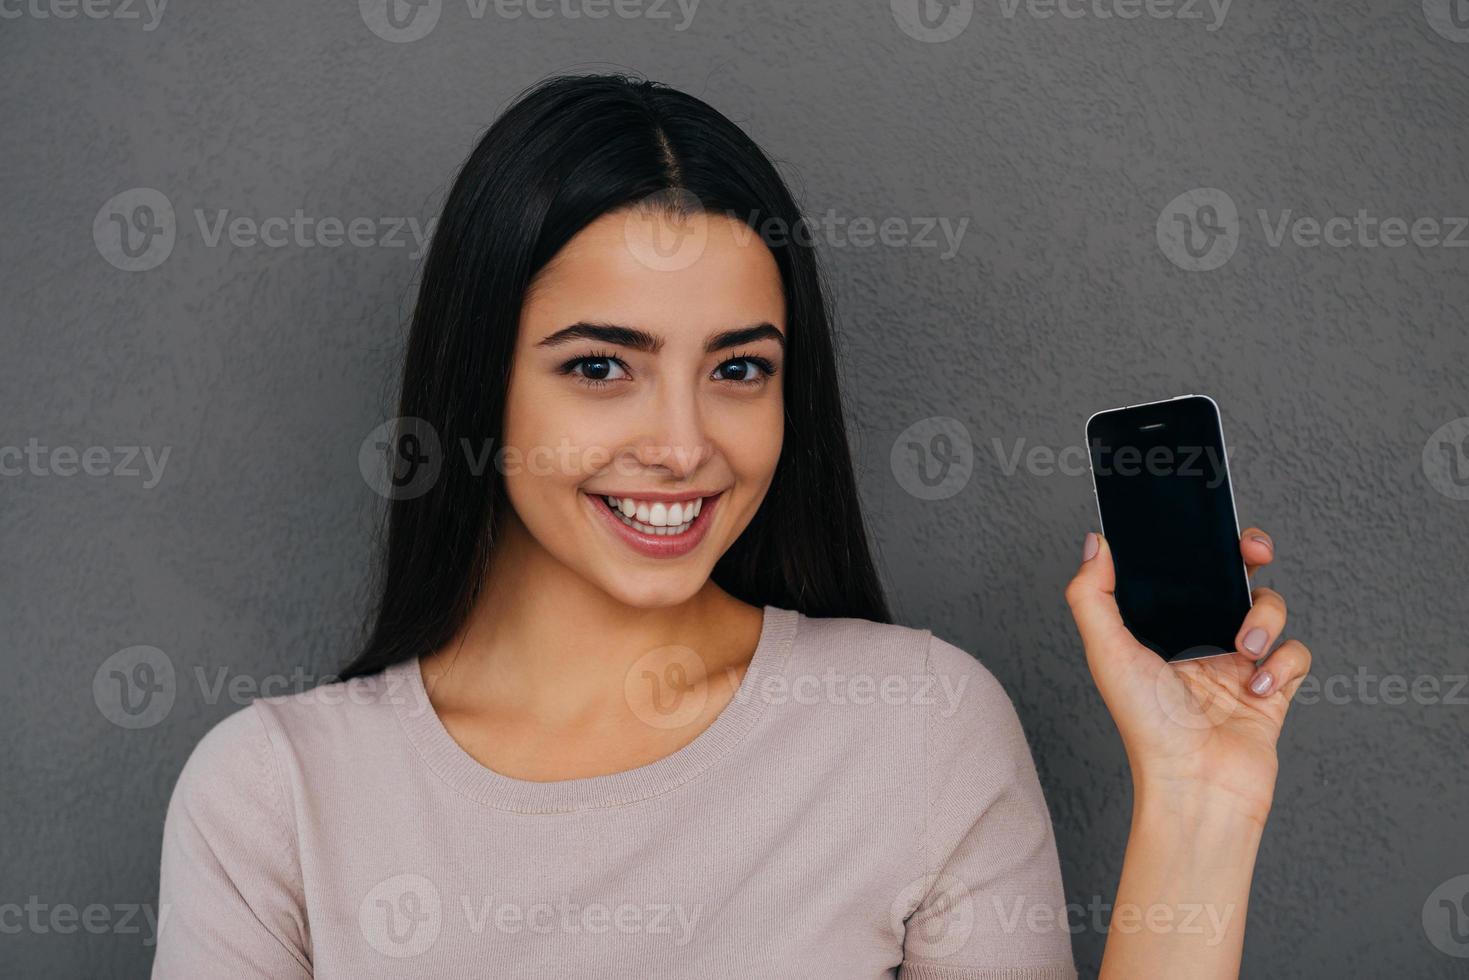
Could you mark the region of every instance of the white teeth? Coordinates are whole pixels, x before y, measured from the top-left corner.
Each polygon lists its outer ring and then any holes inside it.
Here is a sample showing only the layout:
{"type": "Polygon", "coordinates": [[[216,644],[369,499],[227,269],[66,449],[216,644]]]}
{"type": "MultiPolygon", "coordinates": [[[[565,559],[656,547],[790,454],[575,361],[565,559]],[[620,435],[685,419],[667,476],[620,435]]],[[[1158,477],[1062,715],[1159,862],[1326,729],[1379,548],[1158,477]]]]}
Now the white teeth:
{"type": "Polygon", "coordinates": [[[626,524],[646,534],[658,536],[667,536],[681,534],[688,530],[702,509],[702,498],[697,498],[680,503],[672,503],[638,501],[634,498],[618,498],[604,495],[603,499],[611,510],[626,524]]]}

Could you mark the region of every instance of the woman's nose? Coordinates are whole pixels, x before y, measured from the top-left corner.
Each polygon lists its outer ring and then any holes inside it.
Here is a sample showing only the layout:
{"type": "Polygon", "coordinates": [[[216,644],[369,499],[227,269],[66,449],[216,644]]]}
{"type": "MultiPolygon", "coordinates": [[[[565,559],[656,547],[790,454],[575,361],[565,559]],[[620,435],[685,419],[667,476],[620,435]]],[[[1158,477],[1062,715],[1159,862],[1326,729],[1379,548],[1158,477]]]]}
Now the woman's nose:
{"type": "Polygon", "coordinates": [[[636,453],[639,463],[647,467],[664,469],[676,479],[684,479],[693,475],[712,453],[697,393],[687,389],[672,391],[665,389],[650,407],[651,415],[645,436],[637,443],[636,453]]]}

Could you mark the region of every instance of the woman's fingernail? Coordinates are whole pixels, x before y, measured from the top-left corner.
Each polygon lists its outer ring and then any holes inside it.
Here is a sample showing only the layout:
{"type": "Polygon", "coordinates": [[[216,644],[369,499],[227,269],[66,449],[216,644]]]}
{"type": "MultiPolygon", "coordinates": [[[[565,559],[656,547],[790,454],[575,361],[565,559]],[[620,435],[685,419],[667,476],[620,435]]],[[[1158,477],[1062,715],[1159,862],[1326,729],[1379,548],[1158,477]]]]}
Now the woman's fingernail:
{"type": "Polygon", "coordinates": [[[1251,681],[1249,687],[1254,694],[1262,696],[1268,694],[1272,687],[1274,680],[1270,672],[1266,671],[1259,671],[1251,681]]]}
{"type": "Polygon", "coordinates": [[[1271,541],[1262,535],[1255,535],[1250,539],[1265,546],[1273,551],[1273,545],[1271,541]]]}
{"type": "Polygon", "coordinates": [[[1247,632],[1243,638],[1242,645],[1246,651],[1257,656],[1263,653],[1267,639],[1267,632],[1262,628],[1256,627],[1247,632]]]}
{"type": "Polygon", "coordinates": [[[1100,540],[1098,535],[1094,532],[1088,532],[1084,540],[1083,561],[1087,561],[1095,557],[1099,550],[1100,540]]]}

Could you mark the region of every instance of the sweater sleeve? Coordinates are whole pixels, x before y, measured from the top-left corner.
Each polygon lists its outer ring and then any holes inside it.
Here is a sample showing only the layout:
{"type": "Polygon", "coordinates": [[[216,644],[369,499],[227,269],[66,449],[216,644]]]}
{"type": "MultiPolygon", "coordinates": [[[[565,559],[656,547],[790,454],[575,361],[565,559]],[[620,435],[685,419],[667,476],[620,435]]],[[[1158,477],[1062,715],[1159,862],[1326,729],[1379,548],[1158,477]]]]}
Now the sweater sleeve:
{"type": "Polygon", "coordinates": [[[301,980],[313,975],[294,827],[269,735],[258,704],[252,704],[221,721],[200,740],[184,766],[173,791],[164,825],[160,881],[160,929],[152,972],[154,980],[228,976],[234,980],[301,980]]]}
{"type": "Polygon", "coordinates": [[[932,682],[925,710],[924,756],[925,808],[923,851],[925,866],[907,893],[912,913],[906,918],[900,980],[1072,980],[1076,977],[1054,832],[1028,745],[1011,700],[993,675],[970,654],[930,634],[926,671],[932,682]]]}

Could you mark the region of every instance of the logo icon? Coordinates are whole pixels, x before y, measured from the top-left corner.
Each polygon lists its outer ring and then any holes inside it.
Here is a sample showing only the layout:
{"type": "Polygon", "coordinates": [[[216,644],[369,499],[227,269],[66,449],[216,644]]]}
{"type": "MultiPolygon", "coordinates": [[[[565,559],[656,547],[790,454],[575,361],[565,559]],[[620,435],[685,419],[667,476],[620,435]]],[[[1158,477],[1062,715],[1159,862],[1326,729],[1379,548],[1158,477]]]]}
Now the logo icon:
{"type": "Polygon", "coordinates": [[[651,727],[663,730],[677,729],[693,723],[701,716],[708,697],[708,686],[698,682],[706,675],[706,664],[692,648],[679,645],[669,645],[652,649],[633,663],[625,675],[624,696],[634,715],[651,727]]]}
{"type": "Polygon", "coordinates": [[[405,958],[420,955],[430,949],[437,940],[442,923],[440,895],[436,886],[424,876],[413,874],[401,874],[381,882],[367,893],[359,908],[359,923],[363,936],[374,949],[388,957],[405,958]]]}
{"type": "Polygon", "coordinates": [[[443,457],[440,441],[434,427],[423,419],[411,417],[400,417],[388,421],[374,429],[363,441],[359,449],[359,469],[368,485],[379,495],[390,500],[413,499],[427,492],[435,483],[442,467],[443,457]]]}
{"type": "Polygon", "coordinates": [[[1432,945],[1441,952],[1452,957],[1469,958],[1469,874],[1454,877],[1442,883],[1430,894],[1422,909],[1422,922],[1425,934],[1432,945]]]}
{"type": "Polygon", "coordinates": [[[359,0],[359,10],[364,23],[377,36],[392,43],[409,43],[425,37],[437,24],[442,8],[442,0],[359,0]]]}
{"type": "Polygon", "coordinates": [[[176,216],[170,201],[162,192],[151,188],[134,188],[122,192],[109,199],[96,214],[93,225],[93,238],[99,252],[112,266],[127,272],[147,271],[160,265],[171,255],[176,239],[176,216]]]}
{"type": "Polygon", "coordinates": [[[1204,685],[1205,692],[1198,695],[1181,674],[1192,671],[1208,669],[1192,660],[1176,664],[1160,663],[1154,682],[1156,699],[1165,716],[1181,729],[1196,731],[1210,730],[1219,727],[1232,716],[1238,705],[1232,697],[1222,691],[1215,691],[1212,685],[1204,685]]]}
{"type": "Polygon", "coordinates": [[[949,498],[963,490],[972,475],[975,457],[972,439],[966,426],[959,420],[947,417],[931,417],[915,423],[907,428],[895,439],[890,455],[890,466],[899,485],[917,499],[933,501],[949,498]]]}
{"type": "Polygon", "coordinates": [[[1445,424],[1432,434],[1425,444],[1422,455],[1422,466],[1425,475],[1434,489],[1446,497],[1457,500],[1469,500],[1469,417],[1462,417],[1445,424]]]}
{"type": "Polygon", "coordinates": [[[690,267],[702,256],[708,241],[708,223],[704,218],[704,208],[697,196],[684,189],[669,189],[649,195],[626,210],[624,225],[624,241],[636,260],[649,269],[662,272],[678,271],[690,267]]]}
{"type": "Polygon", "coordinates": [[[898,26],[907,34],[916,40],[927,43],[939,43],[953,39],[965,30],[972,18],[974,7],[973,0],[891,0],[891,9],[898,26]]]}
{"type": "Polygon", "coordinates": [[[141,729],[155,726],[167,717],[174,703],[177,691],[174,664],[165,652],[155,647],[140,644],[120,650],[103,661],[95,673],[92,685],[94,701],[99,711],[107,720],[124,729],[141,729]]]}
{"type": "Polygon", "coordinates": [[[1423,0],[1422,4],[1425,16],[1429,24],[1437,33],[1451,41],[1458,43],[1469,42],[1469,0],[1423,0]]]}
{"type": "Polygon", "coordinates": [[[914,881],[897,896],[890,909],[891,924],[895,935],[902,937],[905,957],[940,960],[961,949],[972,933],[975,925],[975,910],[972,894],[961,880],[949,874],[930,874],[914,881]]]}
{"type": "Polygon", "coordinates": [[[1225,265],[1235,252],[1238,243],[1240,226],[1237,208],[1228,194],[1216,188],[1198,188],[1179,195],[1163,209],[1156,226],[1157,242],[1164,255],[1177,266],[1188,271],[1211,271],[1225,265]]]}

